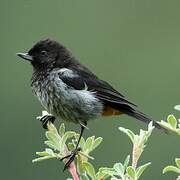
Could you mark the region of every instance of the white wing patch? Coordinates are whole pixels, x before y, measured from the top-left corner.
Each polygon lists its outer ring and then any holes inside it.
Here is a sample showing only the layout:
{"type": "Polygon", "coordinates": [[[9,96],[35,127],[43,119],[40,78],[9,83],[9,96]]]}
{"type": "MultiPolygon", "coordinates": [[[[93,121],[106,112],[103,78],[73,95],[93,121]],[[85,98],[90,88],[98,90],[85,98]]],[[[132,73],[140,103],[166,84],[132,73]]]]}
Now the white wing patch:
{"type": "Polygon", "coordinates": [[[63,76],[71,78],[78,77],[78,75],[74,72],[71,70],[67,68],[62,68],[57,71],[55,72],[58,73],[59,73],[63,76]]]}

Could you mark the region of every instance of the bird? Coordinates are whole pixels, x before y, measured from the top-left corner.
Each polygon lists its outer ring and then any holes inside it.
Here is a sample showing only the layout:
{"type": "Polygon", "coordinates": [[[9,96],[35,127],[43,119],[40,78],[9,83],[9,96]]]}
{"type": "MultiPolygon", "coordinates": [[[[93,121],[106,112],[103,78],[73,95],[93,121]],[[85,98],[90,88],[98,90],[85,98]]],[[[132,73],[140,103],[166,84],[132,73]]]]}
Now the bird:
{"type": "Polygon", "coordinates": [[[49,121],[54,122],[55,119],[62,119],[66,121],[73,122],[80,125],[81,128],[79,137],[74,151],[69,155],[63,158],[67,160],[63,170],[67,169],[74,160],[79,150],[79,143],[83,134],[84,130],[87,126],[87,124],[90,120],[102,117],[125,114],[143,122],[148,123],[152,121],[154,126],[159,129],[163,128],[154,120],[138,110],[137,105],[128,100],[126,97],[114,88],[107,82],[101,79],[84,65],[73,55],[71,51],[62,44],[50,38],[49,38],[38,41],[28,52],[22,53],[17,53],[17,55],[25,60],[29,61],[33,68],[31,83],[32,92],[38,99],[42,105],[51,115],[44,116],[41,120],[44,128],[47,128],[47,122],[49,121]]]}

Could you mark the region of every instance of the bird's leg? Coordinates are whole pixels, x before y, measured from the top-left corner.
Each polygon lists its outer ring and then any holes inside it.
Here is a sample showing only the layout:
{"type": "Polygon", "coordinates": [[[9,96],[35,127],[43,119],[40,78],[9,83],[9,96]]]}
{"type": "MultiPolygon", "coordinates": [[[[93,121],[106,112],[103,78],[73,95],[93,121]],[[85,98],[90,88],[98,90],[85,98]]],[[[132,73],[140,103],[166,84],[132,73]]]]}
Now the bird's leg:
{"type": "Polygon", "coordinates": [[[54,123],[54,122],[56,118],[52,115],[44,115],[44,116],[40,118],[40,122],[41,122],[44,129],[47,129],[47,124],[49,121],[53,123],[54,123]]]}
{"type": "Polygon", "coordinates": [[[69,159],[66,163],[63,170],[64,171],[67,169],[74,160],[76,156],[81,149],[80,150],[79,144],[85,128],[87,124],[87,122],[84,122],[83,126],[82,124],[81,126],[80,137],[79,135],[78,141],[75,148],[71,153],[71,154],[66,156],[61,159],[62,160],[69,158],[67,159],[69,159]]]}

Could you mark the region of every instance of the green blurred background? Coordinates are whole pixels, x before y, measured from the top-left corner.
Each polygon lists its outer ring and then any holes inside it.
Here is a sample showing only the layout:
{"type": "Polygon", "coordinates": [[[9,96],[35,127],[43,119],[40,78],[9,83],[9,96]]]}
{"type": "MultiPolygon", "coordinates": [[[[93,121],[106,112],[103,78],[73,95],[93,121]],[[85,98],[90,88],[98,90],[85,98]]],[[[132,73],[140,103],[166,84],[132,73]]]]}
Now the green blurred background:
{"type": "MultiPolygon", "coordinates": [[[[179,79],[180,69],[180,0],[97,0],[67,0],[41,1],[31,0],[6,1],[0,0],[0,40],[1,38],[0,49],[1,55],[0,60],[0,107],[1,121],[0,140],[1,144],[0,149],[1,158],[0,162],[1,172],[1,179],[25,179],[27,180],[38,179],[48,180],[65,179],[69,176],[68,172],[62,173],[63,164],[57,161],[46,161],[32,165],[31,161],[35,156],[35,152],[43,149],[44,132],[40,124],[34,117],[41,114],[42,108],[37,100],[32,94],[29,85],[32,69],[30,65],[20,60],[14,53],[28,50],[35,42],[43,38],[51,37],[63,43],[72,50],[75,55],[86,65],[101,77],[109,82],[134,102],[138,104],[141,110],[158,120],[165,119],[167,115],[172,113],[179,117],[180,113],[174,111],[173,106],[180,103],[179,79]]],[[[93,135],[100,136],[104,138],[103,144],[97,148],[93,155],[97,159],[93,162],[96,168],[103,166],[111,167],[115,162],[124,160],[126,155],[130,153],[131,147],[129,139],[123,134],[118,131],[118,126],[122,126],[127,127],[137,132],[141,128],[145,128],[145,125],[131,118],[124,116],[119,117],[104,118],[89,123],[90,131],[86,131],[85,136],[93,135]]],[[[152,165],[145,173],[141,179],[149,180],[153,179],[160,180],[173,180],[177,175],[171,174],[162,175],[162,168],[167,165],[174,163],[174,158],[180,156],[180,140],[174,135],[166,135],[156,130],[150,139],[147,148],[142,156],[140,163],[144,163],[152,161],[152,165]]],[[[68,129],[79,130],[77,125],[65,123],[68,129]]]]}

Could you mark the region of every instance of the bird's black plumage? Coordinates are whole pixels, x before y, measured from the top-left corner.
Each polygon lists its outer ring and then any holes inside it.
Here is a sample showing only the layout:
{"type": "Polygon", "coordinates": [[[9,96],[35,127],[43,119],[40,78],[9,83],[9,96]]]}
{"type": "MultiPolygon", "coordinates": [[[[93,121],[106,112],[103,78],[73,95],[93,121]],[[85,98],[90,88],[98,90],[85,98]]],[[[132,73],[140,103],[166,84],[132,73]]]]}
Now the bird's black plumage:
{"type": "Polygon", "coordinates": [[[70,70],[75,74],[78,75],[73,77],[64,76],[60,73],[58,74],[60,79],[68,86],[76,90],[83,90],[87,85],[87,90],[94,92],[94,94],[102,103],[105,110],[105,106],[109,106],[115,109],[120,111],[122,113],[126,114],[144,122],[148,123],[152,120],[157,128],[162,128],[157,123],[143,113],[137,110],[137,106],[131,102],[123,95],[115,89],[107,82],[100,79],[92,72],[86,67],[79,62],[65,46],[53,40],[49,39],[45,39],[38,42],[29,50],[28,54],[32,57],[31,63],[33,67],[32,85],[35,81],[40,83],[46,79],[52,70],[56,69],[58,71],[59,69],[66,68],[70,70]]]}

